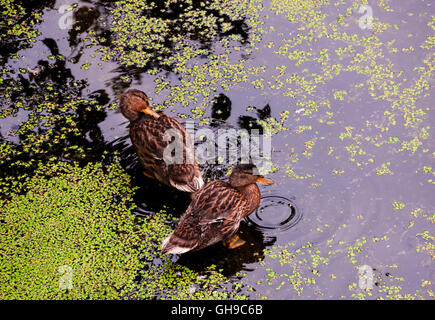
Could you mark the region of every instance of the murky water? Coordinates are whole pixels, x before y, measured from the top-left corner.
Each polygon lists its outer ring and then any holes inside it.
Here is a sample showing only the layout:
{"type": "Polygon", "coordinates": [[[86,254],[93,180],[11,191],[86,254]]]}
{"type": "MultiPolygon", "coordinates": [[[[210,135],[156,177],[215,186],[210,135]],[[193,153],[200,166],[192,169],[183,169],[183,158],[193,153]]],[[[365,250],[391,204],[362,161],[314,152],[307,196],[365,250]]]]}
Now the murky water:
{"type": "MultiPolygon", "coordinates": [[[[174,262],[199,270],[212,264],[219,266],[228,277],[242,270],[247,274],[242,281],[256,290],[249,296],[254,299],[265,296],[277,299],[313,298],[396,298],[405,296],[432,298],[435,286],[434,241],[434,215],[435,205],[433,176],[435,151],[432,130],[434,126],[434,48],[425,49],[420,46],[435,33],[428,25],[435,17],[435,6],[429,1],[411,1],[367,1],[373,8],[374,21],[389,25],[383,32],[358,27],[359,14],[344,16],[351,2],[337,1],[337,5],[323,4],[329,1],[306,1],[309,8],[326,15],[331,35],[340,16],[348,26],[342,30],[361,38],[377,35],[382,52],[374,40],[373,46],[365,46],[355,40],[320,36],[321,28],[308,29],[306,23],[290,23],[284,7],[282,14],[273,8],[286,1],[263,1],[260,18],[264,32],[252,53],[246,55],[244,69],[265,67],[261,74],[249,73],[249,81],[236,83],[226,90],[218,85],[213,92],[218,98],[208,104],[196,123],[215,130],[219,128],[260,128],[264,122],[278,129],[272,137],[272,161],[276,170],[269,175],[276,183],[271,186],[260,186],[263,197],[260,207],[241,225],[240,235],[248,244],[230,252],[219,244],[201,251],[174,258],[174,262]],[[374,288],[371,295],[361,288],[359,268],[364,265],[371,267],[374,288]],[[427,80],[410,95],[405,88],[415,88],[419,79],[427,80]],[[400,94],[390,92],[394,86],[389,80],[399,83],[400,94]],[[311,30],[318,32],[312,41],[304,40],[311,30]],[[288,43],[292,44],[283,55],[276,52],[288,43]],[[320,59],[326,48],[329,55],[324,65],[320,59]],[[330,65],[331,73],[341,70],[329,78],[326,72],[330,65]],[[301,43],[289,42],[299,35],[301,43]],[[369,72],[383,66],[379,74],[369,72]],[[295,81],[290,80],[292,75],[303,77],[295,81]],[[309,86],[315,84],[313,92],[303,86],[309,86]],[[349,45],[355,50],[344,50],[349,45]],[[383,76],[391,71],[392,77],[383,76]],[[427,76],[421,74],[429,69],[427,76]]],[[[123,165],[139,189],[135,198],[138,216],[151,214],[166,206],[175,216],[180,215],[190,202],[188,197],[143,177],[128,136],[128,122],[118,111],[109,108],[126,88],[133,87],[144,91],[151,97],[154,105],[166,107],[165,112],[173,116],[190,115],[194,101],[185,108],[178,102],[168,104],[169,86],[156,95],[156,78],[161,77],[171,85],[177,86],[183,76],[168,69],[151,76],[145,68],[122,65],[114,60],[102,61],[98,48],[109,48],[115,35],[109,30],[112,5],[110,1],[77,1],[73,29],[59,27],[60,6],[73,4],[66,1],[42,1],[38,8],[29,6],[28,10],[41,11],[42,17],[37,29],[40,33],[32,47],[18,50],[18,59],[3,47],[3,64],[11,70],[7,75],[22,82],[22,90],[35,79],[54,82],[58,92],[78,97],[93,98],[105,107],[101,112],[78,108],[83,139],[75,142],[84,146],[89,160],[100,159],[104,150],[120,153],[123,165]],[[92,46],[87,39],[99,39],[92,46]],[[21,75],[19,69],[31,70],[21,75]]],[[[20,109],[16,115],[0,119],[0,138],[18,144],[20,137],[11,135],[28,116],[28,111],[20,109]]],[[[206,165],[201,168],[207,180],[224,178],[228,165],[206,165]]],[[[241,22],[231,30],[243,38],[233,46],[248,49],[248,27],[241,22]]],[[[230,60],[240,60],[239,49],[230,53],[230,60]]],[[[190,63],[199,65],[206,59],[200,56],[190,63]]],[[[209,50],[222,50],[208,42],[209,50]]],[[[55,155],[64,159],[61,151],[55,155]]],[[[222,32],[221,39],[229,35],[222,32]]]]}

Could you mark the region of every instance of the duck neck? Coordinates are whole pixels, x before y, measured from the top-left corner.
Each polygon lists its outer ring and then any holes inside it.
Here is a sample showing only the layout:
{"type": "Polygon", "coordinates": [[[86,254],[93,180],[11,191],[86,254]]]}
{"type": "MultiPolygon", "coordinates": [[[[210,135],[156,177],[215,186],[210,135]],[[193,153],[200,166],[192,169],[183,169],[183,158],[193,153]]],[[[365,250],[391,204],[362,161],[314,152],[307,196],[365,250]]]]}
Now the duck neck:
{"type": "Polygon", "coordinates": [[[246,210],[245,217],[252,213],[258,207],[260,203],[261,195],[260,191],[256,183],[252,183],[254,184],[244,185],[246,186],[237,187],[237,190],[241,193],[248,203],[248,209],[246,210]]]}

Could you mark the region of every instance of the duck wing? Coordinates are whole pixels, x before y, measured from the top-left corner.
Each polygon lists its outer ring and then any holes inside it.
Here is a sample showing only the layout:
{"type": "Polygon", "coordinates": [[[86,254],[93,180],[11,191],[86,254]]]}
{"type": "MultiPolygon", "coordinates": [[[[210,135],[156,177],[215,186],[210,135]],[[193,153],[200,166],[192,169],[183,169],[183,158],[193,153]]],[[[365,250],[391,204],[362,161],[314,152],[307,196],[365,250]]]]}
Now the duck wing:
{"type": "Polygon", "coordinates": [[[198,250],[227,238],[236,232],[248,206],[246,201],[238,191],[225,182],[221,181],[215,181],[208,184],[202,189],[195,194],[191,204],[181,218],[178,225],[172,234],[163,242],[162,251],[170,253],[182,253],[193,250],[198,250]]]}
{"type": "Polygon", "coordinates": [[[136,149],[148,157],[159,160],[163,160],[164,151],[173,140],[164,140],[164,133],[171,129],[175,129],[173,133],[177,135],[177,139],[183,140],[183,145],[186,143],[188,135],[185,129],[178,121],[163,114],[157,119],[153,118],[143,117],[140,120],[133,123],[130,128],[130,135],[132,142],[136,149]]]}
{"type": "Polygon", "coordinates": [[[182,191],[191,192],[199,190],[204,184],[197,164],[194,156],[194,152],[193,148],[189,150],[186,145],[189,138],[188,131],[176,120],[163,114],[157,119],[144,117],[140,120],[132,124],[130,131],[130,135],[132,142],[135,147],[141,162],[147,172],[151,171],[151,175],[154,175],[157,179],[182,191]],[[183,159],[183,163],[174,163],[170,164],[165,162],[164,155],[165,150],[173,140],[170,136],[165,140],[165,133],[172,129],[170,135],[175,136],[175,139],[182,142],[183,159]],[[190,163],[185,162],[190,159],[190,163]]]}

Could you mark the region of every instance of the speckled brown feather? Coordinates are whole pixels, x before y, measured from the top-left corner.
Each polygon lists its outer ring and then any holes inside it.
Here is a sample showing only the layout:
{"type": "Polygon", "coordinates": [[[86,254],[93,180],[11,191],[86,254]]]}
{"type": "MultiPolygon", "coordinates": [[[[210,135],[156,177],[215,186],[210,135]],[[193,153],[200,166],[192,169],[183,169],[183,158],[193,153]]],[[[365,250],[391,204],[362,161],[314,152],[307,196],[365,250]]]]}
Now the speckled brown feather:
{"type": "MultiPolygon", "coordinates": [[[[152,176],[166,184],[171,185],[185,185],[192,190],[183,190],[186,191],[195,191],[200,188],[195,184],[195,177],[198,178],[201,176],[196,161],[192,164],[166,164],[162,157],[165,149],[172,141],[165,141],[163,138],[165,132],[170,129],[176,129],[180,135],[183,142],[187,142],[188,135],[184,127],[178,121],[163,114],[160,114],[160,118],[156,119],[146,115],[142,116],[139,120],[132,122],[130,129],[130,137],[146,173],[152,176]]],[[[186,159],[186,148],[184,148],[184,159],[186,159]]]]}
{"type": "Polygon", "coordinates": [[[251,213],[258,205],[256,198],[255,200],[256,204],[254,209],[251,204],[238,189],[231,187],[229,183],[218,180],[208,184],[195,194],[190,205],[187,210],[182,216],[179,223],[170,238],[170,246],[177,246],[189,248],[192,250],[198,250],[218,242],[229,238],[237,232],[240,223],[243,218],[251,213]]]}
{"type": "Polygon", "coordinates": [[[185,192],[194,192],[202,188],[203,182],[199,168],[196,162],[193,148],[187,148],[188,138],[188,134],[184,127],[176,120],[163,114],[163,113],[158,114],[150,107],[147,95],[142,91],[135,89],[131,89],[121,94],[119,106],[122,113],[126,118],[130,120],[130,137],[143,167],[144,174],[149,177],[153,177],[166,184],[185,192]],[[183,141],[183,163],[177,164],[171,164],[164,161],[164,151],[173,140],[165,141],[164,136],[168,129],[173,129],[172,133],[179,135],[177,141],[183,141]]]}

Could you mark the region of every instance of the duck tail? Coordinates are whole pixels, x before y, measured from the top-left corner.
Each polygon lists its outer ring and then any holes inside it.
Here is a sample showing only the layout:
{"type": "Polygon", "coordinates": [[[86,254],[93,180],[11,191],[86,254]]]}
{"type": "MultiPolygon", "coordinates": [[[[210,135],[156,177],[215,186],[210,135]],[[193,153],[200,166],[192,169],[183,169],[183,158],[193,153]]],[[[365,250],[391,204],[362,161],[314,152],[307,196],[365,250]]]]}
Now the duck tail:
{"type": "Polygon", "coordinates": [[[201,175],[199,177],[195,177],[193,180],[193,183],[195,187],[194,186],[195,191],[197,191],[203,187],[204,185],[204,181],[201,175]]]}
{"type": "Polygon", "coordinates": [[[182,254],[191,250],[191,248],[185,247],[183,247],[174,243],[172,240],[173,235],[169,235],[162,243],[161,250],[163,253],[176,254],[182,254]]]}
{"type": "Polygon", "coordinates": [[[203,187],[204,183],[204,182],[201,176],[197,177],[195,177],[190,181],[186,183],[178,183],[170,179],[169,183],[175,188],[181,191],[188,192],[190,193],[195,192],[199,190],[203,187]]]}

